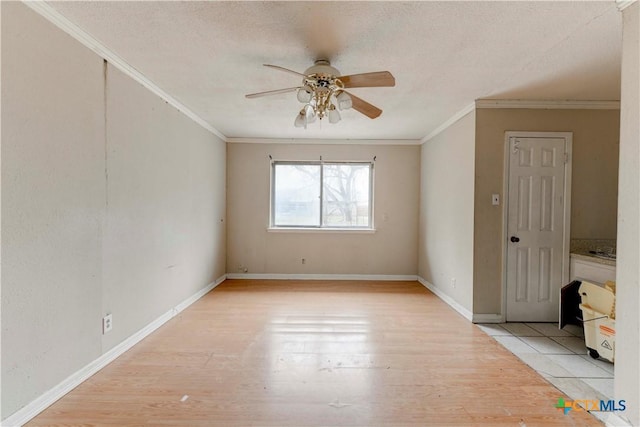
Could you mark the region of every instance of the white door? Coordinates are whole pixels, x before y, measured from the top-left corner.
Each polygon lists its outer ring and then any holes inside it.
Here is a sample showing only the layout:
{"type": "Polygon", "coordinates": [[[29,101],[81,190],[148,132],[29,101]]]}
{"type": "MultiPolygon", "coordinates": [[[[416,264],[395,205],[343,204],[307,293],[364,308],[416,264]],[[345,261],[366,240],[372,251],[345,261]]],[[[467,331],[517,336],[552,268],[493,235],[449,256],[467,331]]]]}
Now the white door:
{"type": "Polygon", "coordinates": [[[568,199],[565,194],[569,185],[568,162],[568,150],[570,146],[570,137],[537,137],[508,135],[509,161],[507,215],[507,244],[506,276],[507,282],[506,321],[554,322],[558,320],[559,304],[559,289],[567,278],[568,247],[565,232],[568,233],[568,199]]]}

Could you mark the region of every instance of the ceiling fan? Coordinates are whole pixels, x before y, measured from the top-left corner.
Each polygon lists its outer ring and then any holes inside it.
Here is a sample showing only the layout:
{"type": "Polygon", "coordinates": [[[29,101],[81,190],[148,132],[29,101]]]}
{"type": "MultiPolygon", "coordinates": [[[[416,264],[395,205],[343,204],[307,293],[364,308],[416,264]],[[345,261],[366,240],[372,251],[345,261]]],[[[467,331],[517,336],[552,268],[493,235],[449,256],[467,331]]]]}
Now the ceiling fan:
{"type": "Polygon", "coordinates": [[[382,71],[341,76],[339,71],[330,65],[329,61],[325,59],[319,59],[309,68],[301,73],[276,65],[264,64],[264,66],[293,74],[302,77],[302,84],[299,86],[250,94],[246,95],[246,99],[297,91],[297,100],[305,104],[294,121],[294,126],[307,128],[307,124],[314,122],[317,118],[321,120],[327,116],[330,123],[338,123],[341,119],[338,109],[342,110],[352,108],[370,118],[374,119],[381,115],[382,110],[350,93],[344,89],[348,88],[369,87],[395,87],[395,79],[389,71],[382,71]]]}

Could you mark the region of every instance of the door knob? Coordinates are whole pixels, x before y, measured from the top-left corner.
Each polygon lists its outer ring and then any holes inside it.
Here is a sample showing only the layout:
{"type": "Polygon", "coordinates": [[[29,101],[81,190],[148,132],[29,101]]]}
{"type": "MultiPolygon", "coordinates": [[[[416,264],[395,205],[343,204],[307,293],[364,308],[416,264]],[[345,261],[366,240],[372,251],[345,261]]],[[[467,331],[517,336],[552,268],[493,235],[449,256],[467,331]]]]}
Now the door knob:
{"type": "Polygon", "coordinates": [[[520,239],[519,238],[515,236],[511,236],[510,239],[510,241],[515,243],[520,241],[520,239]]]}

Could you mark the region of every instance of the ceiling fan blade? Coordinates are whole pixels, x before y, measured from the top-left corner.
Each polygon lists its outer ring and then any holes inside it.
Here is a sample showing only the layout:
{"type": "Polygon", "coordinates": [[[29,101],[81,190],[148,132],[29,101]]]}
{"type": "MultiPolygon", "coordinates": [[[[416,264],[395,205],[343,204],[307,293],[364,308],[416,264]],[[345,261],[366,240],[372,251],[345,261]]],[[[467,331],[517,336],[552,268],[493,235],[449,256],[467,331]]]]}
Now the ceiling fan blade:
{"type": "Polygon", "coordinates": [[[264,66],[272,68],[286,72],[294,74],[299,76],[306,77],[304,74],[285,68],[280,66],[268,64],[263,64],[264,66]]]}
{"type": "Polygon", "coordinates": [[[246,98],[255,98],[272,95],[291,92],[298,90],[301,87],[291,87],[293,88],[288,88],[275,90],[267,91],[245,95],[246,98]]]}
{"type": "Polygon", "coordinates": [[[343,83],[345,88],[364,87],[391,87],[395,86],[395,79],[389,71],[381,71],[377,72],[373,72],[343,76],[339,76],[339,80],[343,83]]]}
{"type": "Polygon", "coordinates": [[[351,97],[352,103],[352,108],[370,118],[374,119],[380,116],[382,112],[382,110],[356,96],[351,93],[344,91],[346,93],[351,97]]]}

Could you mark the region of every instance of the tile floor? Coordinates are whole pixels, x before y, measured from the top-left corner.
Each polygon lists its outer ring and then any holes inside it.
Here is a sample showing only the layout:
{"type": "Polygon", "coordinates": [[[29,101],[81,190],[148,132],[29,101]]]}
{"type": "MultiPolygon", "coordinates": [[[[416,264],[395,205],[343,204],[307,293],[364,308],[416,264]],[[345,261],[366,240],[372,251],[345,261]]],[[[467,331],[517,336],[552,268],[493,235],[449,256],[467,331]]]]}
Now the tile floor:
{"type": "MultiPolygon", "coordinates": [[[[477,324],[483,331],[495,339],[565,394],[572,399],[607,400],[613,399],[614,393],[614,365],[601,359],[595,360],[588,355],[584,340],[583,329],[571,324],[560,330],[555,323],[505,323],[503,324],[477,324]]],[[[606,420],[606,413],[591,412],[600,420],[606,420]]]]}

